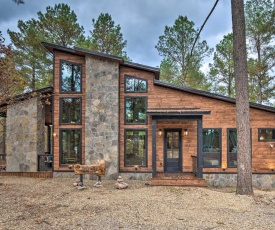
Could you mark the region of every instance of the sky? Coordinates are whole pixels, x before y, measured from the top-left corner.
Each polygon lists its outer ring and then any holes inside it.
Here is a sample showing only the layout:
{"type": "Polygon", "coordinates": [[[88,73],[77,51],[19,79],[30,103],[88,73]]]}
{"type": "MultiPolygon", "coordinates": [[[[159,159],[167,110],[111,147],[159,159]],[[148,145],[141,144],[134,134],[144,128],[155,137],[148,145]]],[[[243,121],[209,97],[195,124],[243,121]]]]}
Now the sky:
{"type": "MultiPolygon", "coordinates": [[[[32,18],[37,19],[37,11],[45,13],[47,5],[53,7],[57,3],[67,3],[76,14],[78,19],[78,23],[83,26],[87,36],[92,28],[92,18],[97,19],[100,13],[109,13],[114,21],[116,25],[120,25],[124,40],[127,40],[127,47],[124,49],[133,62],[154,67],[160,66],[162,58],[155,47],[159,39],[159,36],[163,35],[165,26],[172,26],[179,15],[186,16],[191,21],[195,22],[195,28],[200,28],[213,6],[216,0],[66,0],[62,1],[58,0],[24,0],[26,4],[18,5],[11,0],[0,0],[0,30],[6,40],[7,45],[10,41],[7,29],[18,32],[17,24],[19,20],[27,21],[32,18]]],[[[220,0],[201,33],[200,40],[206,40],[208,45],[213,49],[225,35],[232,31],[231,4],[231,0],[220,0]]],[[[213,59],[210,57],[205,60],[203,69],[207,69],[208,64],[213,59]]]]}

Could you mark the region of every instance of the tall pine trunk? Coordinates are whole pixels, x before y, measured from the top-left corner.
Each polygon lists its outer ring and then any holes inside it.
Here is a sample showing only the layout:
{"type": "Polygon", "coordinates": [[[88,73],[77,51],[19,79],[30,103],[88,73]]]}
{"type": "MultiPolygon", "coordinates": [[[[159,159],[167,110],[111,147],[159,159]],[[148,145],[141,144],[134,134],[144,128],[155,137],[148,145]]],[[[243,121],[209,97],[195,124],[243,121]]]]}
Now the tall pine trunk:
{"type": "Polygon", "coordinates": [[[247,65],[246,47],[245,26],[244,8],[244,4],[243,0],[231,0],[232,12],[233,34],[234,60],[234,72],[236,83],[236,111],[237,131],[238,135],[237,142],[238,147],[237,162],[238,173],[237,176],[237,188],[236,193],[242,195],[249,195],[253,194],[252,182],[251,161],[251,150],[250,129],[249,106],[248,84],[247,65]]]}

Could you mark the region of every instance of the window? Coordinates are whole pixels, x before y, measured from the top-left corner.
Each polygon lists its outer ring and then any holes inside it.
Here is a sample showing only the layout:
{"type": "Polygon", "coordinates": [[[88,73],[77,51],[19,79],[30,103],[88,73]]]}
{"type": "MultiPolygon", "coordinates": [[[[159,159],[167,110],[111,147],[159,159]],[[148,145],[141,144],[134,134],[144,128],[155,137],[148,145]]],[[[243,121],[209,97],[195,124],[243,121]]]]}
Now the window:
{"type": "Polygon", "coordinates": [[[60,88],[60,92],[65,93],[80,93],[81,91],[81,64],[72,63],[63,61],[61,63],[61,68],[60,66],[61,71],[60,76],[61,74],[60,88]]]}
{"type": "Polygon", "coordinates": [[[258,131],[258,140],[263,142],[266,141],[266,142],[271,141],[275,141],[275,128],[259,128],[258,131]]]}
{"type": "Polygon", "coordinates": [[[227,141],[228,145],[227,156],[228,167],[237,167],[237,130],[235,129],[228,129],[227,136],[227,141]]]}
{"type": "Polygon", "coordinates": [[[221,163],[221,129],[203,129],[203,166],[206,168],[211,168],[220,167],[221,163]]]}
{"type": "Polygon", "coordinates": [[[146,114],[147,102],[147,98],[145,97],[129,97],[125,98],[125,123],[128,124],[145,124],[146,122],[146,114]]]}
{"type": "Polygon", "coordinates": [[[81,98],[60,98],[60,123],[63,124],[81,124],[81,98]]]}
{"type": "Polygon", "coordinates": [[[147,80],[136,78],[137,77],[126,76],[125,79],[125,92],[147,92],[147,80]]]}
{"type": "Polygon", "coordinates": [[[124,148],[125,154],[125,158],[124,165],[127,166],[147,166],[147,131],[145,130],[125,130],[125,144],[124,148]]]}
{"type": "Polygon", "coordinates": [[[81,163],[81,129],[61,129],[60,132],[60,164],[63,165],[67,165],[72,164],[81,163]]]}

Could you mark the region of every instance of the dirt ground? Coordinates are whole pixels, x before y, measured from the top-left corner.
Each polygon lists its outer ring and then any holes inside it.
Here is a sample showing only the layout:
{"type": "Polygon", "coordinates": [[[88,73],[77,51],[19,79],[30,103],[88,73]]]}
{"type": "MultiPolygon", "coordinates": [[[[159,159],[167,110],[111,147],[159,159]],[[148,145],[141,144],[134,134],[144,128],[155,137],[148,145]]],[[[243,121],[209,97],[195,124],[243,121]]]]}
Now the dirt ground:
{"type": "Polygon", "coordinates": [[[0,177],[0,229],[71,229],[179,229],[275,229],[275,190],[269,191],[254,190],[254,196],[236,196],[234,188],[223,189],[183,187],[155,187],[148,185],[143,181],[126,181],[129,185],[129,189],[119,190],[115,188],[116,181],[102,180],[103,187],[99,188],[92,187],[95,181],[85,179],[84,184],[88,189],[78,190],[73,185],[77,178],[65,179],[58,178],[54,179],[45,179],[10,177],[0,177]]]}

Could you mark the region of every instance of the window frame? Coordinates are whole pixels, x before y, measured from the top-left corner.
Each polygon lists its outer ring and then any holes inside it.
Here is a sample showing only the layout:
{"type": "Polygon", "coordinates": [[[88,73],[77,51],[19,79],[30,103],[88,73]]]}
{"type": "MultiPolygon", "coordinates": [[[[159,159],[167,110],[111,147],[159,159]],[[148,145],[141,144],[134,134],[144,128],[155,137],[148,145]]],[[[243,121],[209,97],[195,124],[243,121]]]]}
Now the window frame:
{"type": "Polygon", "coordinates": [[[81,94],[82,92],[82,74],[83,70],[82,65],[81,63],[73,62],[61,59],[59,65],[59,93],[62,94],[81,94]],[[79,92],[71,91],[62,91],[63,80],[62,79],[62,64],[65,63],[71,65],[75,65],[80,66],[80,90],[79,92]]]}
{"type": "Polygon", "coordinates": [[[148,93],[148,80],[143,78],[133,76],[127,75],[125,75],[124,80],[124,93],[148,93]],[[127,91],[126,88],[126,82],[127,78],[129,78],[145,81],[146,83],[146,87],[145,91],[133,91],[135,90],[127,91]]]}
{"type": "MultiPolygon", "coordinates": [[[[221,168],[222,162],[222,128],[203,128],[202,131],[211,129],[212,131],[212,129],[217,130],[219,130],[219,144],[220,148],[219,146],[220,151],[219,153],[220,157],[219,160],[219,164],[217,165],[205,166],[203,163],[203,168],[221,168]]],[[[202,151],[202,156],[203,154],[202,159],[204,163],[204,153],[209,153],[207,152],[202,151]]],[[[202,143],[203,145],[204,147],[204,143],[202,143]]]]}
{"type": "Polygon", "coordinates": [[[78,130],[80,131],[80,135],[79,139],[80,137],[79,150],[79,164],[82,164],[82,128],[60,128],[59,131],[59,166],[66,166],[71,164],[64,164],[60,163],[62,162],[62,131],[67,131],[78,130]]]}
{"type": "Polygon", "coordinates": [[[148,105],[148,97],[146,96],[125,96],[124,99],[124,124],[127,125],[147,125],[148,121],[148,117],[146,113],[148,105]],[[126,105],[127,99],[132,99],[134,98],[144,98],[145,100],[145,122],[127,122],[126,105]]]}
{"type": "Polygon", "coordinates": [[[65,97],[60,97],[59,100],[59,125],[82,125],[82,97],[73,97],[67,96],[65,97]],[[63,106],[62,99],[80,99],[80,122],[78,123],[63,123],[62,120],[62,116],[63,106]]]}
{"type": "Polygon", "coordinates": [[[260,130],[274,130],[275,133],[275,128],[258,128],[258,142],[274,142],[275,141],[275,137],[274,139],[265,139],[261,140],[260,137],[260,130]]]}
{"type": "Polygon", "coordinates": [[[136,166],[145,168],[148,167],[148,129],[146,128],[125,128],[124,131],[124,161],[123,163],[124,167],[134,167],[136,166]],[[126,149],[127,149],[126,145],[127,135],[126,136],[128,130],[129,131],[145,131],[146,138],[145,139],[145,150],[146,158],[145,156],[146,162],[146,164],[144,165],[126,165],[126,149]]]}

